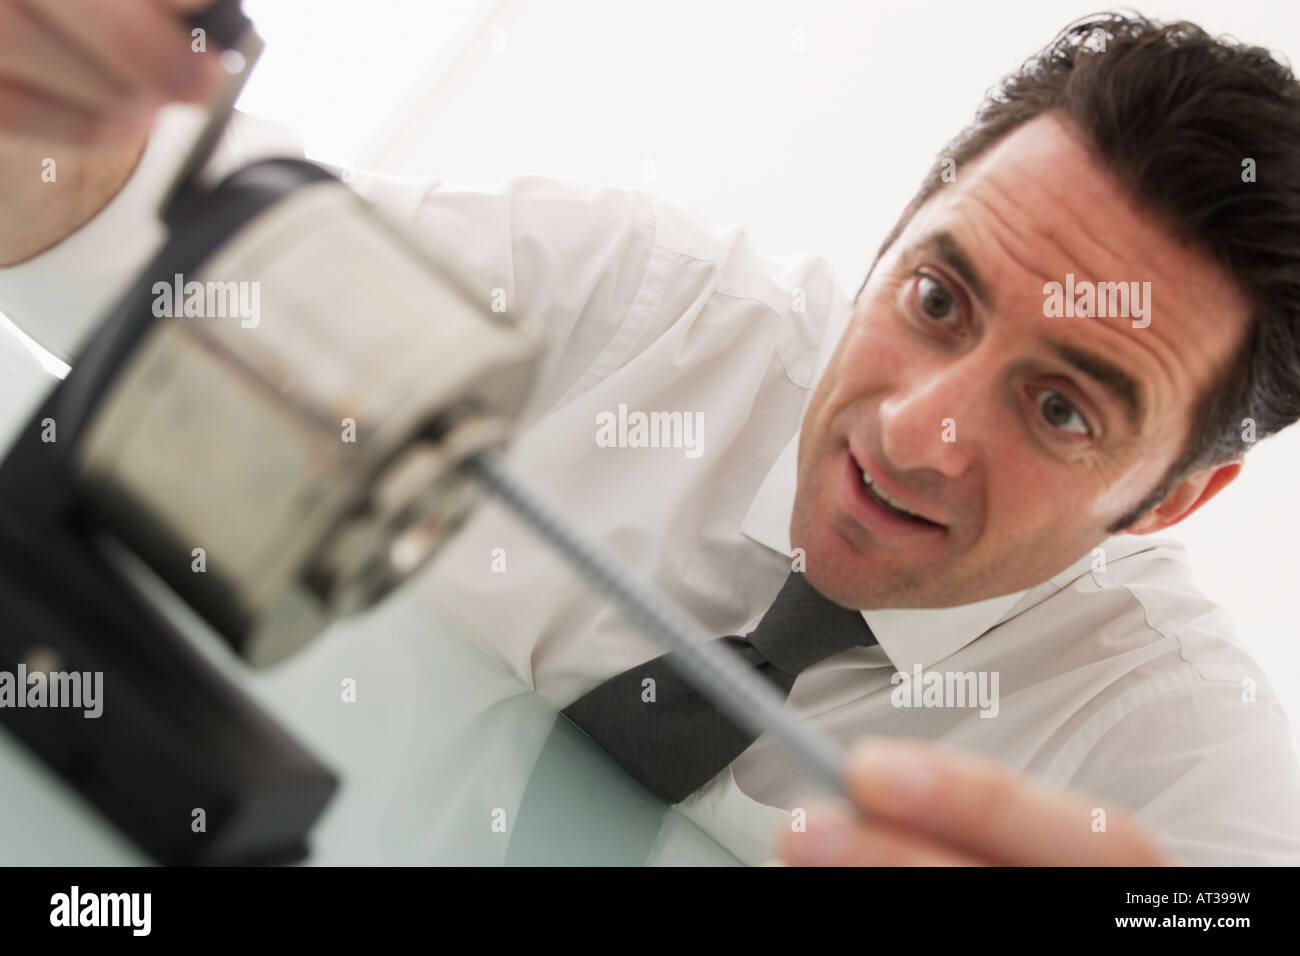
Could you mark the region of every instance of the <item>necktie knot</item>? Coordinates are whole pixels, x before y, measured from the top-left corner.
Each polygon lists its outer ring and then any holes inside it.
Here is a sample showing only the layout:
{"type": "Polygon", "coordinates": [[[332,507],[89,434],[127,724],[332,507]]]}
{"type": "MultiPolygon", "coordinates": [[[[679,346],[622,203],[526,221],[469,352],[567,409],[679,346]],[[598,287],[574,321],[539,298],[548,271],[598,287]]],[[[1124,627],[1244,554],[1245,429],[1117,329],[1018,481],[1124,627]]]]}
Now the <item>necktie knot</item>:
{"type": "Polygon", "coordinates": [[[860,611],[845,608],[834,603],[812,587],[803,573],[792,572],[765,615],[747,639],[763,658],[788,675],[795,676],[822,660],[856,646],[870,645],[877,642],[860,611]]]}

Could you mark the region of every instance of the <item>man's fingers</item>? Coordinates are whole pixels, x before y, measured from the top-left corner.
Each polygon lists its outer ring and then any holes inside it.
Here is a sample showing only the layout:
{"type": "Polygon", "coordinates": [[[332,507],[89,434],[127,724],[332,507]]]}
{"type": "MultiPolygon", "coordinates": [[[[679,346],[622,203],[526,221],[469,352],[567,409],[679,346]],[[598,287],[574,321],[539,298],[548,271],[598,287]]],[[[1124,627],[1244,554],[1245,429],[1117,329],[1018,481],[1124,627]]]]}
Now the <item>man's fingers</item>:
{"type": "Polygon", "coordinates": [[[26,87],[90,110],[121,109],[127,101],[126,91],[87,57],[81,56],[44,21],[18,4],[0,2],[0,35],[6,39],[0,47],[0,76],[26,87]]]}
{"type": "Polygon", "coordinates": [[[1124,813],[1080,795],[1060,793],[1029,777],[1017,776],[986,757],[947,749],[925,741],[891,738],[866,738],[851,750],[845,763],[850,792],[870,818],[879,816],[881,824],[902,828],[982,860],[1012,865],[1160,865],[1167,862],[1163,854],[1124,813]]]}
{"type": "Polygon", "coordinates": [[[785,833],[777,850],[783,863],[799,866],[967,866],[980,865],[980,861],[971,856],[943,845],[923,835],[892,827],[867,824],[850,808],[834,804],[811,806],[806,813],[806,829],[785,833]]]}
{"type": "Polygon", "coordinates": [[[157,101],[178,100],[197,101],[206,98],[223,75],[214,55],[192,51],[190,35],[166,5],[153,0],[46,0],[23,0],[26,10],[44,20],[93,59],[98,67],[135,95],[157,101]]]}

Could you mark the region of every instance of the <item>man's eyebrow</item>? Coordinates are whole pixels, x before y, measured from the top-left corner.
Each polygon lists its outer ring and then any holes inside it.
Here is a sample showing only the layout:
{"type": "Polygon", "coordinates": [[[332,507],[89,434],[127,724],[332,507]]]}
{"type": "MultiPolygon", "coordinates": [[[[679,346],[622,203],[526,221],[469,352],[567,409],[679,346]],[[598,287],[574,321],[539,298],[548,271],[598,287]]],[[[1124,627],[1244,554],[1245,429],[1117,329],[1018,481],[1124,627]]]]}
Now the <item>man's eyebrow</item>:
{"type": "Polygon", "coordinates": [[[940,230],[921,239],[917,244],[917,248],[932,250],[945,264],[954,271],[986,309],[992,310],[994,306],[991,294],[963,248],[951,233],[945,230],[940,230]]]}
{"type": "Polygon", "coordinates": [[[1123,369],[1101,356],[1060,341],[1049,339],[1046,343],[1058,356],[1098,382],[1123,405],[1129,422],[1134,431],[1139,430],[1145,411],[1142,391],[1136,379],[1123,369]]]}

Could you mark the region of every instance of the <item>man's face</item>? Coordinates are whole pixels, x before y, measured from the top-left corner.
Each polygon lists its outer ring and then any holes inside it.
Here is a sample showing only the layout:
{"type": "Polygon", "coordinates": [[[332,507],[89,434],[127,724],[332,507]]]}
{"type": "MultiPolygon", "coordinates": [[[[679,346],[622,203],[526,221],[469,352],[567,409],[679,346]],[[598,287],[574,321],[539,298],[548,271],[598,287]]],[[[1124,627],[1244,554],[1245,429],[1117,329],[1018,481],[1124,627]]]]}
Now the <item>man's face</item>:
{"type": "Polygon", "coordinates": [[[930,198],[875,267],[805,414],[800,442],[791,542],[805,550],[809,580],[832,599],[852,607],[941,607],[967,603],[1033,586],[1065,568],[1107,537],[1106,528],[1155,488],[1189,436],[1194,402],[1227,362],[1247,328],[1248,310],[1229,276],[1198,252],[1176,244],[1091,158],[1068,125],[1045,115],[1009,134],[930,198]],[[1076,293],[1083,282],[1150,282],[1144,328],[1129,317],[1044,317],[1045,283],[1065,283],[1072,272],[1076,293]],[[879,503],[862,482],[863,469],[891,499],[933,523],[898,516],[879,503]]]}

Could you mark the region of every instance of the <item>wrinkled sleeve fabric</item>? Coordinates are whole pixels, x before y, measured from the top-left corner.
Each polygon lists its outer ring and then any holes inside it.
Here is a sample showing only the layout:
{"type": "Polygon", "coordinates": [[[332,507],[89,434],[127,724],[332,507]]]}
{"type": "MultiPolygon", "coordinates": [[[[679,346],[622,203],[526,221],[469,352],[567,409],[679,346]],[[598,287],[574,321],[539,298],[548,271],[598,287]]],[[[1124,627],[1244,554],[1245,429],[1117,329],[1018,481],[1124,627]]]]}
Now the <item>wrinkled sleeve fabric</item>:
{"type": "Polygon", "coordinates": [[[1082,792],[1104,794],[1129,808],[1180,865],[1300,865],[1300,780],[1293,732],[1279,701],[1269,693],[1255,695],[1238,683],[1215,681],[1192,685],[1158,696],[1125,715],[1102,733],[1076,770],[1069,786],[1082,792]]]}
{"type": "Polygon", "coordinates": [[[405,179],[354,173],[348,175],[355,189],[396,222],[430,258],[460,280],[485,309],[510,318],[542,341],[542,357],[526,418],[542,414],[558,403],[616,338],[628,333],[628,322],[643,294],[655,245],[655,207],[649,195],[637,189],[541,175],[519,175],[486,187],[452,186],[435,178],[405,179]]]}

